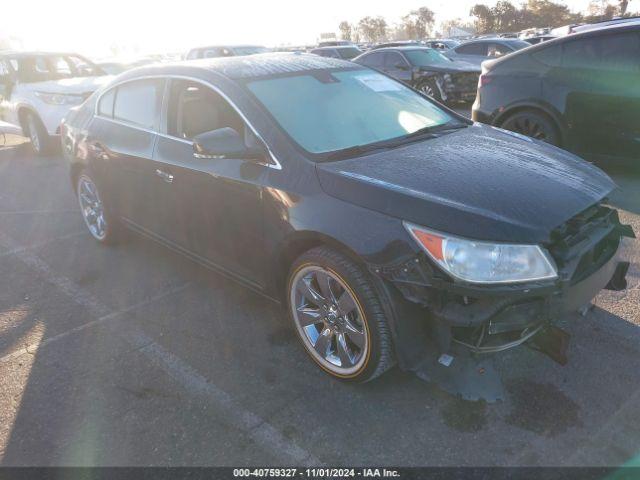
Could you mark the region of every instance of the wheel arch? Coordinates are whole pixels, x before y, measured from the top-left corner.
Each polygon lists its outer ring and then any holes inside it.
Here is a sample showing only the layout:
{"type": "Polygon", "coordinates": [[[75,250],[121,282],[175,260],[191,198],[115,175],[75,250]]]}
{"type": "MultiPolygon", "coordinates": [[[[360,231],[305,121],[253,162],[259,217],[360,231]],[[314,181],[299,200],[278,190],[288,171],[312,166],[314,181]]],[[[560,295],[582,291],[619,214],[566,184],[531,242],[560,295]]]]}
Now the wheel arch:
{"type": "Polygon", "coordinates": [[[272,270],[275,274],[272,286],[273,292],[277,298],[285,303],[287,276],[292,265],[303,253],[316,247],[323,246],[330,247],[343,254],[360,265],[365,266],[365,262],[352,248],[340,241],[328,235],[315,231],[298,231],[288,236],[278,250],[273,262],[272,270]]]}
{"type": "Polygon", "coordinates": [[[533,110],[548,116],[554,123],[558,129],[560,136],[560,146],[565,145],[568,137],[568,128],[559,112],[551,106],[541,103],[529,101],[527,102],[520,102],[510,105],[497,114],[493,122],[493,126],[501,127],[505,120],[516,113],[527,110],[533,110]]]}
{"type": "Polygon", "coordinates": [[[38,113],[32,106],[25,104],[19,104],[16,111],[17,117],[20,123],[20,125],[24,133],[28,132],[27,131],[26,124],[26,114],[30,113],[36,116],[40,122],[42,121],[38,113]]]}
{"type": "MultiPolygon", "coordinates": [[[[372,285],[379,295],[386,296],[389,301],[382,303],[388,322],[393,341],[392,346],[395,356],[402,370],[409,370],[422,359],[427,345],[426,341],[428,333],[426,329],[425,314],[421,306],[407,300],[390,284],[377,275],[371,274],[372,285]]],[[[369,269],[364,258],[348,245],[328,235],[315,231],[299,231],[291,235],[282,246],[275,260],[274,272],[277,272],[273,286],[275,290],[274,297],[281,301],[283,306],[287,305],[287,293],[286,282],[291,266],[300,255],[311,249],[322,246],[334,249],[359,265],[368,273],[369,269]]]]}

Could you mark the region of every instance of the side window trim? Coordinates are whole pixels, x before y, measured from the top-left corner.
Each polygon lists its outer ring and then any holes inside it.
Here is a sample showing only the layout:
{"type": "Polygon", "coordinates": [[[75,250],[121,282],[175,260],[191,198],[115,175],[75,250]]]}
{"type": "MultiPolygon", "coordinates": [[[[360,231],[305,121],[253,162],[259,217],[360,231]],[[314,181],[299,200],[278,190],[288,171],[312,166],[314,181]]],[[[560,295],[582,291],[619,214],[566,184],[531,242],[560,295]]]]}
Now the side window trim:
{"type": "MultiPolygon", "coordinates": [[[[233,108],[243,121],[249,128],[255,137],[259,139],[267,149],[272,163],[265,164],[266,167],[277,170],[282,170],[282,165],[262,137],[240,109],[237,106],[223,91],[214,84],[198,78],[184,75],[170,75],[150,75],[124,80],[114,84],[109,88],[116,88],[123,84],[138,80],[158,78],[165,80],[165,86],[169,79],[176,79],[187,80],[199,83],[211,89],[218,94],[233,108]]],[[[137,129],[175,140],[185,140],[170,136],[165,133],[160,132],[160,127],[153,130],[148,129],[127,123],[122,123],[117,120],[98,115],[98,106],[101,99],[104,94],[110,89],[100,93],[95,105],[93,113],[94,115],[117,124],[121,124],[128,127],[137,129]]]]}
{"type": "Polygon", "coordinates": [[[160,123],[161,109],[164,96],[164,90],[167,79],[163,77],[159,77],[155,80],[162,80],[163,84],[161,88],[161,92],[160,99],[156,98],[156,113],[154,119],[154,124],[150,126],[141,125],[137,123],[125,120],[127,119],[116,118],[115,113],[116,106],[119,93],[120,87],[126,83],[132,83],[139,81],[149,80],[149,78],[138,78],[127,81],[117,85],[112,114],[112,119],[125,125],[137,128],[143,131],[149,131],[154,133],[158,132],[160,123]]]}
{"type": "Polygon", "coordinates": [[[163,98],[160,119],[160,127],[157,132],[159,136],[189,145],[193,145],[193,141],[188,139],[177,137],[168,133],[168,114],[170,95],[173,84],[178,79],[173,77],[167,77],[165,83],[165,88],[163,94],[163,98]]]}

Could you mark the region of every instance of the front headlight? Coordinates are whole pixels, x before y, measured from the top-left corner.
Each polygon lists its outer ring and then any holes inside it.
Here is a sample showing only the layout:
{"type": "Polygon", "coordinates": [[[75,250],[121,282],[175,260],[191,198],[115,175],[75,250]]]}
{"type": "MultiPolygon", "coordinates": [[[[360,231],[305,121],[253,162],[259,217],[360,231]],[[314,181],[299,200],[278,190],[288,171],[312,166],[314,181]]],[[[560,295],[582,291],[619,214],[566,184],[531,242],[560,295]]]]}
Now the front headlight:
{"type": "Polygon", "coordinates": [[[79,105],[84,101],[84,97],[82,95],[70,94],[63,94],[44,92],[35,92],[36,96],[48,104],[57,105],[79,105]]]}
{"type": "Polygon", "coordinates": [[[494,243],[465,239],[433,231],[405,222],[405,227],[426,253],[443,269],[454,277],[467,282],[488,284],[503,283],[512,283],[552,279],[557,278],[557,272],[554,262],[547,252],[538,245],[526,245],[494,243]]]}

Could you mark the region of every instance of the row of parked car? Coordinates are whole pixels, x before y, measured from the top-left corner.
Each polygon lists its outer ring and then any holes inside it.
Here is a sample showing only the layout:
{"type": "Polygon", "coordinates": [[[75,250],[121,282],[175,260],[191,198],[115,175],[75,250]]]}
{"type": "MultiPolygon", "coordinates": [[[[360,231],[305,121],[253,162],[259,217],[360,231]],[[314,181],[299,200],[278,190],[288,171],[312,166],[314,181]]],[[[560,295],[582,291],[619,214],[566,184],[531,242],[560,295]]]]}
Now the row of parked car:
{"type": "MultiPolygon", "coordinates": [[[[393,42],[376,45],[364,53],[350,42],[338,42],[311,50],[314,55],[347,60],[382,72],[445,104],[475,101],[472,113],[474,120],[505,128],[592,157],[632,157],[640,155],[640,40],[638,34],[640,22],[636,19],[598,28],[583,27],[585,31],[532,46],[528,43],[515,38],[481,38],[461,43],[445,40],[422,42],[393,42]]],[[[109,65],[95,64],[81,55],[34,52],[9,52],[0,54],[0,118],[20,127],[30,138],[34,150],[45,154],[53,145],[52,136],[58,135],[60,122],[70,107],[81,103],[108,78],[109,65]]],[[[186,59],[241,56],[264,53],[269,50],[259,45],[216,45],[191,49],[186,59]]]]}

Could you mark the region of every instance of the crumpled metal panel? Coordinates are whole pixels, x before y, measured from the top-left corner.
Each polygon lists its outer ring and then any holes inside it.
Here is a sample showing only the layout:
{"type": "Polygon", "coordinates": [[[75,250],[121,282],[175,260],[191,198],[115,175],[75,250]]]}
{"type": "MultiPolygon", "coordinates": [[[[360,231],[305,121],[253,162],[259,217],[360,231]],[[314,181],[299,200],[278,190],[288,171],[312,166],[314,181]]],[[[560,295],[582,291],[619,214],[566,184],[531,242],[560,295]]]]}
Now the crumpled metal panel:
{"type": "Polygon", "coordinates": [[[471,238],[509,242],[548,243],[552,230],[605,197],[616,187],[613,181],[598,168],[563,150],[523,136],[488,126],[475,124],[468,128],[402,147],[348,160],[318,164],[318,173],[323,189],[335,197],[437,230],[471,238]],[[381,189],[387,190],[384,195],[380,194],[381,189]]]}

